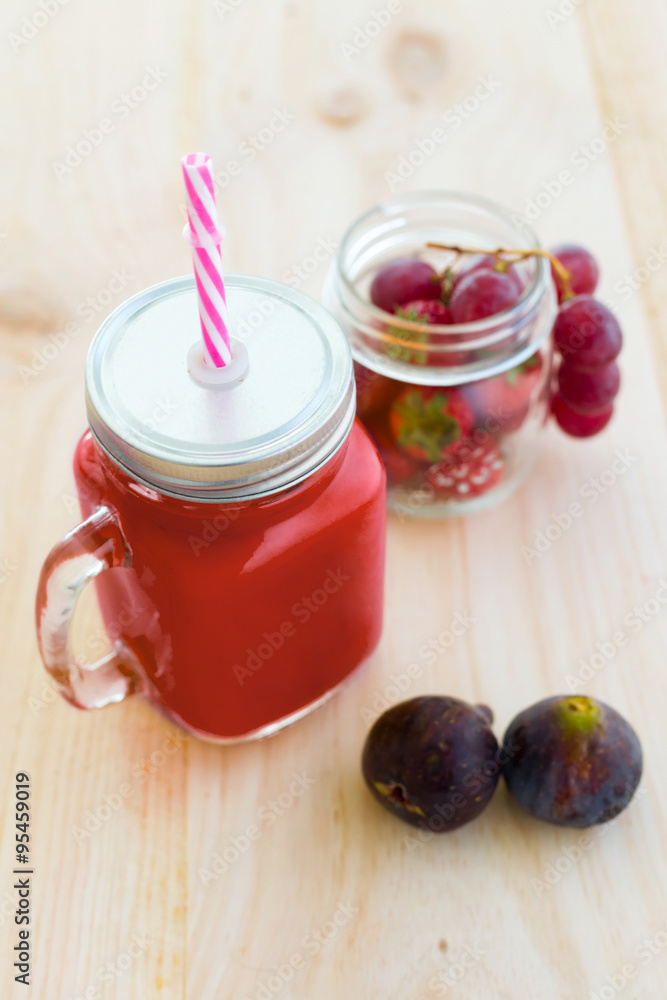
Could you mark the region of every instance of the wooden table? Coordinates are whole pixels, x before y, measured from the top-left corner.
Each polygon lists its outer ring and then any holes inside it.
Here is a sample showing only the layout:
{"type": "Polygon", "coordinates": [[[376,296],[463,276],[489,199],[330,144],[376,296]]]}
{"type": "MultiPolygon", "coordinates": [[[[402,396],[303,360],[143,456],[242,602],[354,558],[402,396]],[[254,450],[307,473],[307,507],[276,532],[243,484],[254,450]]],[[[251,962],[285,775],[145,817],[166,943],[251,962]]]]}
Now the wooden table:
{"type": "Polygon", "coordinates": [[[653,601],[667,575],[667,456],[661,389],[667,392],[667,190],[666,186],[667,6],[655,0],[637,6],[613,0],[557,1],[404,2],[399,11],[385,3],[255,0],[47,1],[48,14],[26,0],[6,0],[2,12],[2,122],[0,318],[2,322],[2,510],[0,609],[3,643],[0,919],[1,997],[232,1000],[251,998],[406,1000],[443,996],[508,1000],[655,999],[667,983],[667,907],[665,742],[667,610],[653,601]],[[220,174],[226,268],[287,279],[318,296],[328,262],[306,275],[314,247],[337,241],[346,222],[390,191],[389,175],[444,121],[447,139],[395,189],[448,188],[482,193],[531,215],[544,243],[575,239],[595,249],[603,270],[601,296],[613,302],[626,333],[621,403],[608,433],[583,444],[552,431],[531,481],[503,507],[464,521],[389,524],[386,635],[372,664],[326,707],[272,741],[225,750],[187,739],[138,698],[96,714],[77,713],[55,696],[38,659],[33,629],[33,598],[39,566],[52,543],[78,519],[69,459],[84,422],[82,365],[97,323],[128,294],[190,268],[183,225],[179,156],[192,149],[210,150],[220,174]],[[405,693],[444,692],[493,705],[499,734],[518,709],[568,687],[567,675],[588,677],[580,687],[624,712],[641,734],[647,762],[640,797],[618,821],[581,848],[579,832],[550,828],[519,814],[501,788],[481,821],[416,848],[364,790],[358,763],[369,711],[412,663],[422,668],[405,693]],[[31,988],[13,983],[14,774],[30,773],[33,810],[33,968],[31,988]],[[521,554],[587,487],[584,512],[538,559],[521,554]],[[429,667],[419,649],[446,629],[458,612],[475,622],[429,667]],[[628,640],[597,670],[584,664],[621,629],[628,640]],[[261,808],[275,817],[249,849],[242,838],[261,808]],[[223,852],[233,861],[213,880],[206,875],[223,852]],[[288,792],[294,774],[305,775],[303,795],[288,792]],[[79,162],[66,151],[85,140],[79,162]]]}

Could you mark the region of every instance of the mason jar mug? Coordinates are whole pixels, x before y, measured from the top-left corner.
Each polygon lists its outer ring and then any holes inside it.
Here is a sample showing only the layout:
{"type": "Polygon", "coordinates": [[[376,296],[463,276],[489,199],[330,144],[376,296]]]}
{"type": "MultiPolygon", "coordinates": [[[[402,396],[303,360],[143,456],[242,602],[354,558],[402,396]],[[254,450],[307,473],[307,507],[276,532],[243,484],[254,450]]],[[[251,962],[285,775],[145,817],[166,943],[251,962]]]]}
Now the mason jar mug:
{"type": "Polygon", "coordinates": [[[266,736],[320,704],[373,652],[381,632],[385,541],[385,474],[376,449],[355,416],[355,391],[349,347],[340,328],[323,307],[304,294],[264,279],[229,275],[226,287],[241,369],[223,386],[202,385],[189,370],[188,348],[199,337],[195,279],[187,277],[155,285],[126,302],[104,322],[91,345],[86,366],[86,397],[89,426],[75,450],[74,473],[84,521],[55,546],[42,569],[36,604],[38,640],[44,663],[64,698],[81,709],[99,708],[139,691],[159,709],[201,738],[222,742],[266,736]],[[92,579],[113,650],[93,664],[74,654],[69,629],[79,594],[92,579]]]}

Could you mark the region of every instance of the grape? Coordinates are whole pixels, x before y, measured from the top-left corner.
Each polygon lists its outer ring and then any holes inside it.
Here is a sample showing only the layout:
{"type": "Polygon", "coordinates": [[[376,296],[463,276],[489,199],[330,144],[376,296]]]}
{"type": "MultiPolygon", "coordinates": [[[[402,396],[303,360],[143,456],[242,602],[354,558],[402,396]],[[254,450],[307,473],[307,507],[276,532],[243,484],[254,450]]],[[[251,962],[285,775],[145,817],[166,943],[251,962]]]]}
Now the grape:
{"type": "MultiPolygon", "coordinates": [[[[564,244],[552,249],[552,253],[569,272],[570,287],[574,295],[587,294],[592,294],[597,286],[599,275],[599,268],[592,254],[584,248],[574,244],[564,244]]],[[[560,280],[552,266],[552,276],[557,289],[559,302],[563,302],[563,288],[560,280]]]]}
{"type": "Polygon", "coordinates": [[[438,299],[441,293],[441,287],[434,269],[427,263],[417,258],[399,258],[388,263],[377,272],[370,286],[370,297],[373,304],[388,312],[393,313],[395,308],[413,300],[438,299]]]}
{"type": "Polygon", "coordinates": [[[486,269],[478,269],[466,274],[456,285],[451,295],[450,308],[453,323],[457,324],[473,322],[502,312],[516,303],[520,296],[514,278],[508,274],[486,269]]]}
{"type": "Polygon", "coordinates": [[[554,327],[554,334],[556,346],[569,365],[582,371],[595,371],[606,366],[615,359],[621,350],[623,337],[618,321],[608,308],[589,295],[579,295],[563,303],[559,310],[554,327]]]}
{"type": "MultiPolygon", "coordinates": [[[[452,284],[452,292],[463,278],[474,272],[481,270],[488,270],[492,271],[496,270],[497,260],[493,254],[486,254],[471,258],[469,263],[464,266],[454,277],[452,284]]],[[[510,265],[507,270],[497,272],[506,274],[511,278],[516,287],[517,295],[523,291],[523,283],[521,278],[513,265],[510,265]]]]}
{"type": "Polygon", "coordinates": [[[558,375],[559,394],[569,407],[579,413],[588,414],[595,414],[608,408],[618,393],[620,385],[620,369],[615,361],[594,372],[585,372],[579,371],[566,362],[561,365],[558,375]]]}
{"type": "Polygon", "coordinates": [[[607,409],[595,414],[581,414],[572,409],[562,398],[558,393],[552,400],[552,412],[559,426],[564,432],[573,437],[584,438],[596,435],[609,423],[613,413],[613,405],[607,409]]]}

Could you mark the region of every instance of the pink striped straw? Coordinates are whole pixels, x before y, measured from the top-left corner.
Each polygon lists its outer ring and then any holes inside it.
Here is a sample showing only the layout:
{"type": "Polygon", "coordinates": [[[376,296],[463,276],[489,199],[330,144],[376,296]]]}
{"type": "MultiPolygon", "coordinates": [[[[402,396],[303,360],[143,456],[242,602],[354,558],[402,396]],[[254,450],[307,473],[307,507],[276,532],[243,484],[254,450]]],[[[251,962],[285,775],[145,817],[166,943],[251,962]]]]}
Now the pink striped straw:
{"type": "Polygon", "coordinates": [[[213,185],[211,156],[204,153],[191,153],[183,157],[181,161],[186,191],[188,221],[183,232],[184,238],[191,244],[202,334],[204,343],[204,362],[208,367],[222,368],[229,364],[232,359],[220,245],[225,231],[219,225],[213,185]]]}

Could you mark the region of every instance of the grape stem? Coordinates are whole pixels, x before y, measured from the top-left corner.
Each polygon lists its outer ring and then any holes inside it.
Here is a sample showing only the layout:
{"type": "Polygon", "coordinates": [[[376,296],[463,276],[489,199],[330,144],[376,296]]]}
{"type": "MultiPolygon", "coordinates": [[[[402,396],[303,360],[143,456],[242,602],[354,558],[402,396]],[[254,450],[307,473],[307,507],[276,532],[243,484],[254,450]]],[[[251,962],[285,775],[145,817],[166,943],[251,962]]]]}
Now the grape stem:
{"type": "Polygon", "coordinates": [[[494,256],[499,263],[505,262],[508,266],[512,263],[534,256],[546,257],[550,262],[562,285],[562,299],[565,300],[575,296],[570,283],[571,274],[563,265],[554,254],[540,248],[536,248],[528,250],[505,248],[498,248],[494,250],[486,251],[479,248],[468,248],[455,245],[447,245],[435,242],[427,242],[428,247],[452,252],[458,255],[487,253],[494,256]]]}

